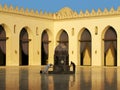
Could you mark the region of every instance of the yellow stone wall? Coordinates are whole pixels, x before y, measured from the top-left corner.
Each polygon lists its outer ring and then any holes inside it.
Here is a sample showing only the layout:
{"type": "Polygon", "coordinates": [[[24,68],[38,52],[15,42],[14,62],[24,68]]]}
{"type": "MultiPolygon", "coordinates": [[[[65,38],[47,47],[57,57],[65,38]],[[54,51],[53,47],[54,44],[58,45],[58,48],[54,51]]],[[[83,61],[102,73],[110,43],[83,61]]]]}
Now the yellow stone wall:
{"type": "MultiPolygon", "coordinates": [[[[102,65],[103,55],[104,54],[103,51],[103,46],[104,46],[103,42],[102,38],[103,40],[102,34],[103,36],[105,29],[106,31],[106,28],[110,26],[114,27],[114,28],[116,31],[118,35],[117,36],[118,38],[117,43],[118,53],[119,51],[119,23],[120,17],[118,16],[104,16],[100,17],[94,17],[82,18],[81,20],[81,18],[69,20],[65,20],[57,21],[55,23],[54,30],[58,32],[55,33],[59,32],[59,30],[63,29],[67,31],[69,36],[69,48],[70,60],[74,60],[75,63],[79,65],[80,61],[79,51],[80,49],[79,44],[80,44],[78,40],[80,39],[80,35],[83,29],[84,28],[88,28],[86,29],[90,30],[90,31],[92,38],[92,65],[95,66],[100,66],[102,65]],[[98,33],[99,34],[95,35],[95,29],[96,25],[98,28],[98,33]],[[72,28],[74,28],[74,34],[72,37],[72,28]],[[72,55],[72,51],[74,52],[72,55]]],[[[118,55],[118,59],[119,59],[119,53],[118,55]]],[[[119,65],[119,61],[118,60],[118,65],[119,65]]]]}
{"type": "Polygon", "coordinates": [[[91,66],[103,66],[104,64],[104,40],[103,42],[105,32],[109,26],[114,28],[117,34],[117,66],[120,66],[120,16],[120,7],[116,10],[113,8],[109,11],[106,9],[102,12],[99,8],[98,11],[92,10],[92,12],[86,11],[84,14],[81,10],[79,14],[77,12],[73,11],[69,8],[66,7],[55,13],[43,13],[41,10],[40,14],[37,10],[35,13],[32,9],[29,13],[28,9],[24,10],[22,7],[19,11],[17,6],[15,9],[11,6],[9,7],[8,8],[6,4],[4,7],[0,6],[0,23],[4,28],[6,32],[6,37],[8,37],[8,40],[6,40],[6,66],[19,66],[19,39],[20,31],[24,28],[27,30],[29,37],[31,40],[29,44],[29,65],[41,65],[41,36],[43,31],[46,30],[48,34],[50,42],[49,47],[49,54],[48,63],[54,63],[54,50],[57,45],[57,41],[62,30],[64,30],[67,32],[69,40],[69,60],[75,62],[76,65],[80,65],[80,42],[79,42],[82,32],[86,27],[89,31],[91,35],[92,40],[91,43],[92,44],[91,51],[91,66]]]}

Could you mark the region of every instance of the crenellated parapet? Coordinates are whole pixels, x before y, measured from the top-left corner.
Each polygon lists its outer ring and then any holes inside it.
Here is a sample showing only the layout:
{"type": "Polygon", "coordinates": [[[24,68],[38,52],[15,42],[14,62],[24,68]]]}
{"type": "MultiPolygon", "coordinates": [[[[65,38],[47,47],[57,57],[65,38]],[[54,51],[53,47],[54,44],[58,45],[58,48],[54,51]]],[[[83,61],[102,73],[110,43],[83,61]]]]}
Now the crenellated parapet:
{"type": "Polygon", "coordinates": [[[8,13],[21,15],[35,17],[44,18],[49,19],[53,19],[54,15],[53,13],[41,12],[43,11],[38,12],[37,9],[35,12],[32,8],[30,11],[27,7],[26,9],[22,8],[19,9],[18,7],[13,8],[12,4],[9,8],[6,4],[2,7],[2,5],[0,5],[0,12],[8,13]]]}
{"type": "Polygon", "coordinates": [[[91,12],[88,10],[87,9],[84,13],[82,10],[78,13],[79,12],[74,11],[71,9],[67,7],[62,8],[62,9],[55,13],[42,12],[42,9],[39,13],[37,10],[35,12],[32,8],[30,11],[27,7],[26,9],[22,8],[19,9],[18,7],[13,8],[12,4],[9,8],[6,4],[2,7],[2,5],[0,5],[0,12],[7,13],[22,15],[27,16],[42,18],[47,19],[58,20],[69,19],[80,18],[91,17],[106,16],[116,15],[120,15],[120,5],[116,10],[112,7],[109,11],[106,7],[103,11],[100,9],[99,8],[96,12],[93,8],[91,12]]]}
{"type": "Polygon", "coordinates": [[[55,14],[55,19],[59,19],[57,20],[62,19],[70,19],[74,18],[72,19],[77,18],[82,18],[89,17],[93,17],[97,16],[95,17],[102,16],[107,16],[116,15],[120,15],[120,7],[116,8],[118,9],[116,10],[112,7],[109,11],[106,7],[103,11],[100,9],[99,9],[96,11],[93,9],[90,13],[89,10],[86,10],[84,13],[81,9],[80,13],[78,13],[75,11],[74,11],[71,9],[67,7],[65,7],[56,13],[55,14]]]}

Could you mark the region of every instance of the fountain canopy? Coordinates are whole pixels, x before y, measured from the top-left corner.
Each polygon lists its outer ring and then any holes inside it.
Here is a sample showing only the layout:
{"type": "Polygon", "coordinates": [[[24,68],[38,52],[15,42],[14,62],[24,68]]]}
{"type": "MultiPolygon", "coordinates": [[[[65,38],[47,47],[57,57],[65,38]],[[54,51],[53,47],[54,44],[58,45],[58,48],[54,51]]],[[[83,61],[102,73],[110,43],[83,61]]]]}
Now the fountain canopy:
{"type": "Polygon", "coordinates": [[[62,74],[66,74],[69,73],[67,74],[71,73],[70,70],[69,62],[69,58],[68,49],[66,45],[62,43],[61,43],[55,48],[54,59],[54,64],[52,73],[58,74],[56,73],[60,74],[58,73],[62,74]]]}

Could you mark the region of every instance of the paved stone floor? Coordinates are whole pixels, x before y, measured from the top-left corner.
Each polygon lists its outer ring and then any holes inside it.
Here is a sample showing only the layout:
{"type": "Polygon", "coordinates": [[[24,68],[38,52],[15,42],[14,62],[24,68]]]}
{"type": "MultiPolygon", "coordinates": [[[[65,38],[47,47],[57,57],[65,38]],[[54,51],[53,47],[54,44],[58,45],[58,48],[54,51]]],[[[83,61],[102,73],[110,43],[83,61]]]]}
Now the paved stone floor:
{"type": "Polygon", "coordinates": [[[31,67],[0,67],[0,90],[120,90],[120,68],[110,67],[77,67],[76,73],[74,74],[39,74],[41,67],[33,66],[31,67]]]}

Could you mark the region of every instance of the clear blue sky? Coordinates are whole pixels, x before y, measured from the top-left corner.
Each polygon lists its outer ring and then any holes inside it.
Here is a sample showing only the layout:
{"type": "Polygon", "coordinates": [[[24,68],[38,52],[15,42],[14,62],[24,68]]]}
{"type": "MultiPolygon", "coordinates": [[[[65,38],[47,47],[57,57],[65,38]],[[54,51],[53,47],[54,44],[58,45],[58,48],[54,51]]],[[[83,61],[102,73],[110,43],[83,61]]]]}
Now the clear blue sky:
{"type": "Polygon", "coordinates": [[[18,6],[19,8],[23,7],[24,9],[28,8],[29,10],[31,9],[40,11],[40,10],[48,12],[52,12],[53,13],[58,11],[62,8],[68,6],[66,7],[70,7],[73,11],[74,10],[78,12],[80,12],[80,10],[84,11],[88,10],[91,11],[93,9],[97,10],[99,8],[102,10],[104,10],[104,8],[107,8],[108,10],[113,7],[116,9],[120,6],[120,0],[0,0],[0,3],[3,7],[5,3],[6,4],[9,5],[7,6],[13,5],[13,7],[14,7],[18,6]]]}

